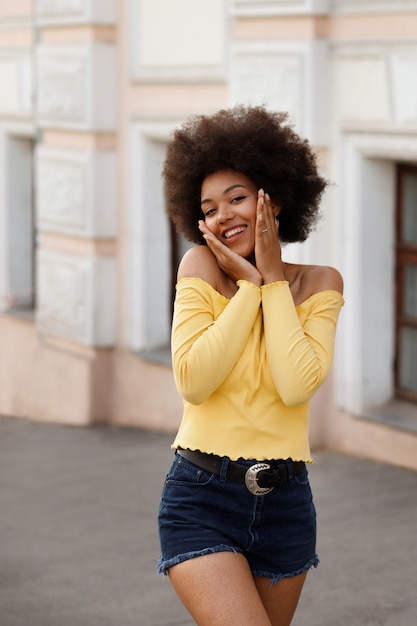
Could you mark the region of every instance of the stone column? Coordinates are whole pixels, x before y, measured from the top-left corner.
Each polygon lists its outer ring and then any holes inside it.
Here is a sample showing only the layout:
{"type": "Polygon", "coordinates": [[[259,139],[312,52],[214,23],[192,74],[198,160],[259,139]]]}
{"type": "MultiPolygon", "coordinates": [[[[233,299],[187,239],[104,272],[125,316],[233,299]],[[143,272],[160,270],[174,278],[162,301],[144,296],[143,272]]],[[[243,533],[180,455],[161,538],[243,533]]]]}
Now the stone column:
{"type": "Polygon", "coordinates": [[[35,64],[36,122],[40,139],[37,145],[35,181],[38,237],[36,324],[45,348],[55,354],[47,359],[48,367],[54,369],[54,362],[59,365],[57,373],[48,370],[50,380],[46,412],[55,412],[54,421],[60,421],[59,404],[65,404],[63,420],[78,423],[108,420],[112,355],[116,337],[116,300],[117,184],[116,53],[116,0],[36,0],[36,16],[37,40],[35,64]]]}

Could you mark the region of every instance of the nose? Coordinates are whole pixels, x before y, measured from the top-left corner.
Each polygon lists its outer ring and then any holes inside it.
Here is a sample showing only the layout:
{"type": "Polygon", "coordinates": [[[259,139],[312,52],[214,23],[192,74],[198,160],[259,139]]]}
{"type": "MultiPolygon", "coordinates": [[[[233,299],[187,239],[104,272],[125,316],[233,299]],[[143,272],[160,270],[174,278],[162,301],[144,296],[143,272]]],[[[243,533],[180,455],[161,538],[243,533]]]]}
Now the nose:
{"type": "Polygon", "coordinates": [[[233,219],[234,215],[234,211],[232,206],[228,203],[223,203],[218,206],[220,207],[219,208],[217,214],[218,223],[223,223],[233,219]]]}

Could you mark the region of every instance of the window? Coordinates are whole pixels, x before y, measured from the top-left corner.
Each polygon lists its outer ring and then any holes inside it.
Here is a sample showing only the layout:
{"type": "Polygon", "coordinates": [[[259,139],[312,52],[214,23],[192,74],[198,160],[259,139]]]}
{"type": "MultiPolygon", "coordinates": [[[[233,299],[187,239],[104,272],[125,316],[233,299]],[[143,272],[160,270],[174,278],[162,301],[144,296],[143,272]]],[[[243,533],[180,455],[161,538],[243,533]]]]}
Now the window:
{"type": "Polygon", "coordinates": [[[352,132],[346,134],[343,149],[343,169],[340,183],[339,246],[342,261],[335,265],[341,269],[344,278],[346,305],[341,313],[335,358],[338,405],[350,414],[381,422],[405,431],[417,433],[417,364],[416,285],[415,281],[417,242],[417,134],[352,132]],[[403,163],[407,154],[408,164],[403,163]]]}
{"type": "Polygon", "coordinates": [[[132,133],[131,200],[129,208],[130,261],[129,274],[129,342],[132,350],[143,358],[170,365],[170,339],[173,303],[178,264],[184,253],[191,244],[176,234],[166,212],[166,200],[162,175],[167,145],[174,128],[178,127],[182,120],[160,122],[137,121],[132,125],[132,133]]]}
{"type": "Polygon", "coordinates": [[[168,141],[173,127],[172,123],[148,122],[136,122],[132,127],[132,164],[130,170],[132,184],[129,209],[129,236],[130,242],[129,261],[129,342],[132,350],[145,358],[170,363],[169,346],[172,309],[172,263],[170,223],[165,210],[166,203],[162,178],[162,170],[168,141]]]}
{"type": "Polygon", "coordinates": [[[397,279],[396,310],[396,363],[395,367],[396,387],[396,395],[400,398],[417,403],[417,167],[405,166],[399,166],[397,176],[397,230],[396,253],[397,279]]]}
{"type": "Polygon", "coordinates": [[[18,313],[32,312],[35,306],[35,266],[36,238],[33,193],[33,140],[29,137],[5,134],[2,143],[2,167],[4,175],[2,189],[0,210],[2,217],[4,239],[1,243],[1,272],[0,281],[1,309],[18,313]]]}

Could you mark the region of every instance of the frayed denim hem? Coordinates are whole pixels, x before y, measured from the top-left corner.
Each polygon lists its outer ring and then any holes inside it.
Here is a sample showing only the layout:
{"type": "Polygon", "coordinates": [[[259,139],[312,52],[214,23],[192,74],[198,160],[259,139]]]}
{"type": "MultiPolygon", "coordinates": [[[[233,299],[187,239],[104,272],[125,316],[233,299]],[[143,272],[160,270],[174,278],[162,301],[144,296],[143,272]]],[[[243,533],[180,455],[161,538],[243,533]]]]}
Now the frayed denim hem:
{"type": "Polygon", "coordinates": [[[270,588],[281,580],[285,578],[289,578],[297,576],[313,568],[317,568],[319,564],[319,559],[316,554],[312,559],[310,559],[306,565],[300,569],[296,570],[296,571],[283,574],[274,574],[270,572],[260,571],[256,570],[251,572],[254,576],[271,578],[270,588]]]}
{"type": "Polygon", "coordinates": [[[194,551],[180,554],[168,560],[164,560],[162,556],[159,557],[157,565],[157,573],[166,576],[169,568],[181,563],[187,560],[201,556],[222,552],[233,552],[238,555],[241,551],[233,547],[223,544],[219,545],[215,546],[198,551],[194,551]]]}

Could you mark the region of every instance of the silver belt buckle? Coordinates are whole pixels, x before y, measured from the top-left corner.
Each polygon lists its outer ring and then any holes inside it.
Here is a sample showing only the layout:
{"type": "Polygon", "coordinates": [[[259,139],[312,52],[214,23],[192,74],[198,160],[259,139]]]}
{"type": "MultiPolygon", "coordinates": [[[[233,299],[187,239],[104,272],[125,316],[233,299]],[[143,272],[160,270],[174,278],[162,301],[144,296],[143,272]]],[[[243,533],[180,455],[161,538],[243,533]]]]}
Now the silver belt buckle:
{"type": "Polygon", "coordinates": [[[270,469],[270,465],[266,463],[258,463],[249,467],[245,475],[245,484],[249,492],[254,495],[264,495],[272,491],[274,487],[265,487],[263,488],[258,485],[258,473],[261,471],[270,469]]]}

